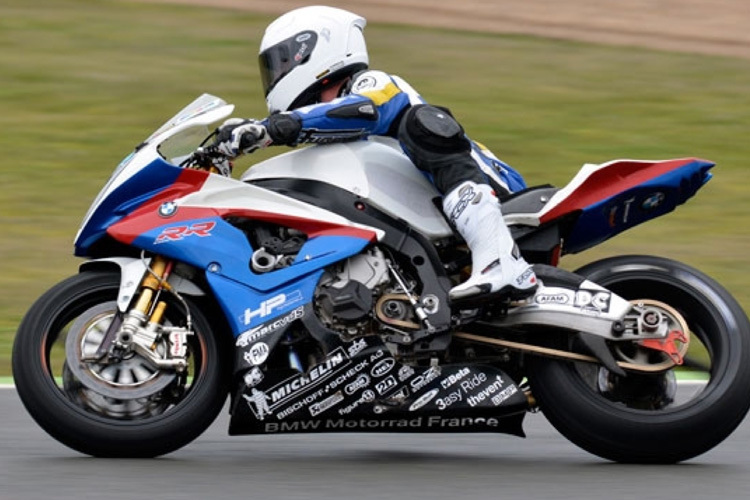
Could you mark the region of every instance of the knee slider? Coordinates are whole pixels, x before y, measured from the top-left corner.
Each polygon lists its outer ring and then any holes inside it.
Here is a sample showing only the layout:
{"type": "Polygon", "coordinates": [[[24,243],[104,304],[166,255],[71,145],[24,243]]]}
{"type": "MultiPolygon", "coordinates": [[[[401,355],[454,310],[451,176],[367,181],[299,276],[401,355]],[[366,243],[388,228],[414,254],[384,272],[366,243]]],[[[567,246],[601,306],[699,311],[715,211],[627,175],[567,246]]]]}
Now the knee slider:
{"type": "Polygon", "coordinates": [[[399,139],[407,148],[411,152],[446,154],[467,152],[471,149],[470,144],[464,133],[462,126],[457,122],[448,109],[429,105],[423,104],[411,107],[404,116],[399,127],[399,139]]]}

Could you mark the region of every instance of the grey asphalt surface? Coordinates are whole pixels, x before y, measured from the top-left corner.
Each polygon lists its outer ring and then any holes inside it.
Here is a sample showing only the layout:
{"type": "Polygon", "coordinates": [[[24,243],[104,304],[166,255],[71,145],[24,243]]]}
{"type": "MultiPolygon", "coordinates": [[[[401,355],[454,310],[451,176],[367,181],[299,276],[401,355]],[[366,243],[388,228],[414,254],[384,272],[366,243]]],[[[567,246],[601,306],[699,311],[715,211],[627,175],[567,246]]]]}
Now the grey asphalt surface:
{"type": "Polygon", "coordinates": [[[541,415],[530,415],[525,424],[527,439],[501,435],[331,434],[304,436],[227,436],[227,417],[224,413],[206,433],[190,445],[166,457],[150,460],[108,460],[85,457],[53,441],[29,418],[14,389],[2,389],[0,399],[0,500],[99,498],[114,499],[300,499],[504,499],[515,498],[542,499],[702,499],[706,498],[745,499],[750,496],[750,423],[747,419],[729,439],[705,455],[681,464],[666,466],[632,466],[609,463],[580,450],[559,435],[541,415]]]}

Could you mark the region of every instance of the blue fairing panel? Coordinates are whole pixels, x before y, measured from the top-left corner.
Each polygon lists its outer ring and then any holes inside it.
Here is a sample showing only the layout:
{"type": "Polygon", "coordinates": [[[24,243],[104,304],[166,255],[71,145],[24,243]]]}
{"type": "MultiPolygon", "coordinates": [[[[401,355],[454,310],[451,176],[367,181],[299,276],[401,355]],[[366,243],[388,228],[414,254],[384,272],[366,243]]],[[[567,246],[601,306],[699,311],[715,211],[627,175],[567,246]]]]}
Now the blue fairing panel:
{"type": "Polygon", "coordinates": [[[258,326],[304,305],[312,300],[317,283],[324,270],[320,270],[288,284],[270,293],[256,291],[219,274],[207,273],[207,279],[217,298],[229,322],[235,337],[246,331],[258,326]]]}

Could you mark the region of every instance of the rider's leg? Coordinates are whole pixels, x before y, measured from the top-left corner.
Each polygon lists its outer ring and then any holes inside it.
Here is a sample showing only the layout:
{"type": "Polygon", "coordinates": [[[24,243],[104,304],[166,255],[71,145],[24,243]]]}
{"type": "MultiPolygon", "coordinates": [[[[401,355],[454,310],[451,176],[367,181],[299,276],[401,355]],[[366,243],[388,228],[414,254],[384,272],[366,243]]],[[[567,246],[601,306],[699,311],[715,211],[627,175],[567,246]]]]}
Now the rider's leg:
{"type": "Polygon", "coordinates": [[[471,146],[460,125],[447,110],[427,105],[418,105],[409,109],[402,120],[399,129],[399,139],[405,151],[418,168],[430,174],[436,187],[445,195],[443,205],[444,211],[466,242],[472,252],[472,274],[469,280],[449,291],[451,300],[460,301],[475,299],[497,294],[507,294],[514,297],[528,296],[536,287],[536,277],[531,267],[521,256],[503,219],[500,204],[486,178],[471,156],[471,146]]]}
{"type": "Polygon", "coordinates": [[[490,185],[466,181],[445,196],[443,203],[444,211],[466,242],[472,252],[472,271],[470,279],[450,290],[450,297],[452,301],[470,300],[478,297],[494,295],[507,295],[517,299],[530,295],[536,288],[536,277],[532,268],[521,256],[508,228],[504,222],[499,203],[490,185]]]}

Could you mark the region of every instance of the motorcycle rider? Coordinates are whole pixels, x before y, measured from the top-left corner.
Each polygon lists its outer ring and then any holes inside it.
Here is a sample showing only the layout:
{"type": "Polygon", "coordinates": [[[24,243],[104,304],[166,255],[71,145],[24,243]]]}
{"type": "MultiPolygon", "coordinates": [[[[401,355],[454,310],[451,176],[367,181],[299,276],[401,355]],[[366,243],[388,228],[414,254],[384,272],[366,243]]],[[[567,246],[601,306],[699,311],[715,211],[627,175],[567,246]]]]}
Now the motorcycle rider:
{"type": "Polygon", "coordinates": [[[338,8],[311,6],[293,10],[281,16],[268,26],[262,39],[259,54],[260,69],[269,115],[263,121],[231,118],[218,128],[215,143],[223,153],[232,158],[272,145],[320,144],[364,139],[371,135],[397,138],[403,150],[416,166],[426,174],[443,196],[443,210],[472,251],[472,273],[468,280],[450,290],[449,296],[453,303],[500,295],[521,298],[532,294],[538,284],[533,269],[521,256],[503,219],[500,203],[494,192],[509,193],[525,187],[522,177],[485,148],[467,138],[462,127],[447,109],[427,104],[415,90],[400,77],[368,68],[369,61],[363,31],[367,20],[357,15],[338,8]]]}

